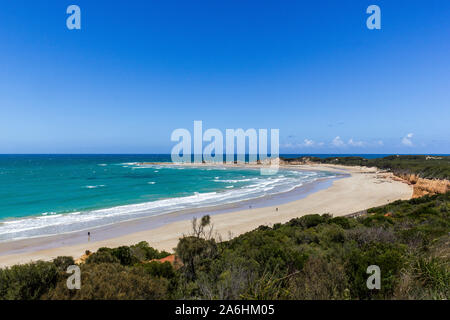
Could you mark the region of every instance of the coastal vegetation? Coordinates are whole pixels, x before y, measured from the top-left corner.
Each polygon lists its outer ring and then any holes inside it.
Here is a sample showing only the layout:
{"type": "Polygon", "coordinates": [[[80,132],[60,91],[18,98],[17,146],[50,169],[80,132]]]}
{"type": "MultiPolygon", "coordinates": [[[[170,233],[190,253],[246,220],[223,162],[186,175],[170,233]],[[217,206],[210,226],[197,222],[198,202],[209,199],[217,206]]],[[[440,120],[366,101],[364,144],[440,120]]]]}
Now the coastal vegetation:
{"type": "Polygon", "coordinates": [[[315,163],[332,164],[352,166],[376,167],[380,169],[390,171],[397,175],[413,174],[421,178],[432,179],[450,179],[450,156],[438,156],[416,155],[393,155],[382,158],[367,159],[362,157],[353,156],[345,157],[330,157],[326,158],[312,157],[287,158],[279,157],[283,162],[288,164],[309,163],[315,163]]]}
{"type": "Polygon", "coordinates": [[[333,217],[329,215],[308,215],[293,219],[287,223],[263,226],[227,241],[221,241],[215,237],[208,215],[193,224],[193,231],[179,240],[174,255],[151,248],[146,242],[115,248],[102,248],[91,254],[79,265],[81,270],[81,290],[68,290],[66,283],[68,276],[65,269],[75,261],[70,257],[60,257],[50,262],[42,261],[0,269],[0,299],[450,299],[450,193],[441,194],[400,201],[368,210],[367,214],[356,217],[333,217]],[[368,276],[367,267],[371,265],[378,265],[381,271],[381,289],[368,290],[366,283],[368,276]]]}

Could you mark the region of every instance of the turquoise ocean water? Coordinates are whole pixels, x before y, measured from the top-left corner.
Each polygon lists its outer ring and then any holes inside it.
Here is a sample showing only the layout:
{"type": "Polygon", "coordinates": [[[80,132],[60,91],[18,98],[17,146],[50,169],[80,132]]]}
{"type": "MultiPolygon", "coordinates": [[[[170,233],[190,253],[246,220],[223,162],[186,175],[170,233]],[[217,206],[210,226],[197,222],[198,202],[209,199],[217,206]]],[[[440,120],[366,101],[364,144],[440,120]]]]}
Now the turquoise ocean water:
{"type": "Polygon", "coordinates": [[[262,197],[267,195],[285,192],[320,178],[331,177],[333,173],[283,170],[272,176],[262,176],[257,169],[210,167],[195,168],[186,166],[137,165],[142,162],[161,162],[170,161],[170,155],[0,155],[0,241],[56,234],[86,229],[137,218],[168,213],[180,210],[217,205],[262,197]]]}

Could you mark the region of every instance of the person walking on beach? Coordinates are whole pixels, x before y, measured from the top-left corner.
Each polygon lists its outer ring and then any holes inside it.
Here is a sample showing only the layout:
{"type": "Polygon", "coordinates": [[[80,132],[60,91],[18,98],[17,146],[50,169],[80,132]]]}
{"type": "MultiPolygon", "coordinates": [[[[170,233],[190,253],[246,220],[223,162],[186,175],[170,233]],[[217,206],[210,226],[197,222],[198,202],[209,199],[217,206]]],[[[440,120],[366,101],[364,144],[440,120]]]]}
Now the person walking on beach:
{"type": "Polygon", "coordinates": [[[90,240],[90,232],[88,232],[88,243],[90,240]]]}

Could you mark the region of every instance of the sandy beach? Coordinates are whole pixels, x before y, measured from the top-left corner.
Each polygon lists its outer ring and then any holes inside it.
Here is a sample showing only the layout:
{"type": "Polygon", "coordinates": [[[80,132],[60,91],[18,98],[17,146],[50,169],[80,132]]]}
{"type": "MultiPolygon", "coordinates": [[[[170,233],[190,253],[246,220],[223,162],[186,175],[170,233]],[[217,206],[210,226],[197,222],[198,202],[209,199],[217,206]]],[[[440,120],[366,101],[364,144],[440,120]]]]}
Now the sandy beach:
{"type": "MultiPolygon", "coordinates": [[[[261,225],[271,226],[275,223],[284,223],[293,218],[308,214],[321,214],[328,213],[334,216],[342,216],[398,200],[411,198],[413,190],[411,186],[398,180],[394,180],[392,174],[378,171],[374,168],[348,167],[329,165],[301,165],[287,166],[283,168],[332,171],[349,174],[345,177],[334,181],[330,187],[310,194],[303,198],[279,205],[262,207],[217,214],[210,216],[215,230],[224,240],[252,230],[261,225]]],[[[151,246],[161,250],[173,251],[180,237],[191,232],[191,220],[182,220],[173,222],[154,228],[98,241],[93,240],[73,245],[63,245],[48,249],[29,251],[13,254],[1,254],[10,251],[18,245],[13,242],[0,244],[0,262],[1,267],[38,260],[50,260],[59,256],[72,256],[76,259],[82,255],[87,250],[94,251],[101,247],[114,247],[133,244],[146,240],[151,246]]],[[[20,243],[24,248],[33,246],[34,242],[43,241],[42,239],[29,239],[20,243]]]]}

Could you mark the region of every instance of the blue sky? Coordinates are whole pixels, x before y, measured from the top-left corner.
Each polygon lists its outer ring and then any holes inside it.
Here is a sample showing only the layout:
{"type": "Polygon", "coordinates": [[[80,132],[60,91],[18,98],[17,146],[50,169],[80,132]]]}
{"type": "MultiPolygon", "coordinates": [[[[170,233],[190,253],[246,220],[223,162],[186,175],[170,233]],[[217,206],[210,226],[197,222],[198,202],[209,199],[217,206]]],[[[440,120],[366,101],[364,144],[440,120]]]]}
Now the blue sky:
{"type": "Polygon", "coordinates": [[[281,153],[450,153],[450,1],[323,1],[99,1],[42,1],[0,1],[0,153],[165,153],[171,151],[170,133],[177,128],[192,129],[194,120],[202,120],[205,128],[280,128],[281,153]],[[381,30],[367,30],[365,9],[373,3],[381,7],[381,30]],[[81,30],[68,30],[66,26],[66,9],[71,3],[81,7],[81,30]]]}

